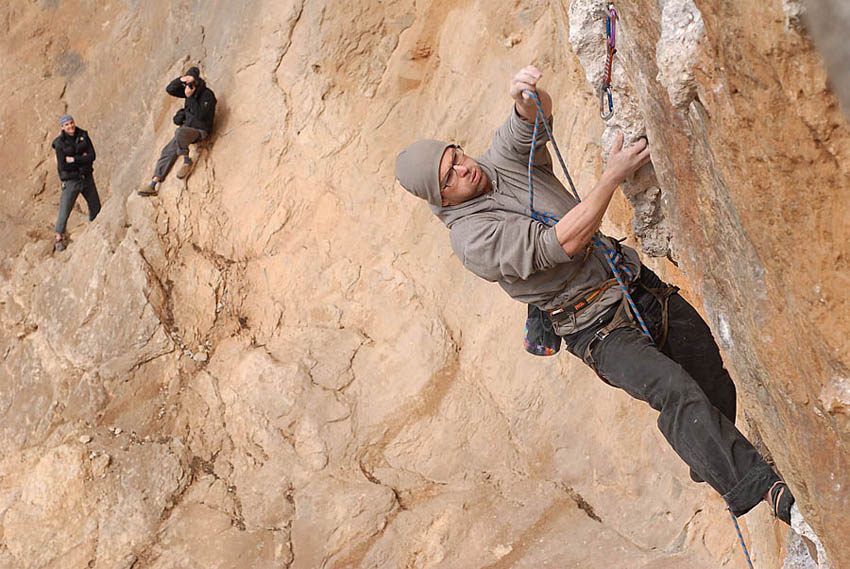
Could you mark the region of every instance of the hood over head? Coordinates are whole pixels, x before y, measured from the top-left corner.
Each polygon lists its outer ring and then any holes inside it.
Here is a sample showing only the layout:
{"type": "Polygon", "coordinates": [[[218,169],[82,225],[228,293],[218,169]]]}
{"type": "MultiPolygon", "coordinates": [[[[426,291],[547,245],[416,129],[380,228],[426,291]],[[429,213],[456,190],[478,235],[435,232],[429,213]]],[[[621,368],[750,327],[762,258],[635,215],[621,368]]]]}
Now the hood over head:
{"type": "Polygon", "coordinates": [[[192,67],[187,70],[185,74],[191,76],[195,78],[196,86],[195,90],[192,96],[195,98],[199,97],[201,93],[206,89],[205,82],[200,76],[200,72],[198,67],[192,67]]]}
{"type": "Polygon", "coordinates": [[[445,149],[453,145],[440,141],[428,139],[418,141],[406,147],[397,157],[395,169],[396,178],[406,190],[437,208],[441,207],[442,199],[440,191],[439,167],[445,149]]]}

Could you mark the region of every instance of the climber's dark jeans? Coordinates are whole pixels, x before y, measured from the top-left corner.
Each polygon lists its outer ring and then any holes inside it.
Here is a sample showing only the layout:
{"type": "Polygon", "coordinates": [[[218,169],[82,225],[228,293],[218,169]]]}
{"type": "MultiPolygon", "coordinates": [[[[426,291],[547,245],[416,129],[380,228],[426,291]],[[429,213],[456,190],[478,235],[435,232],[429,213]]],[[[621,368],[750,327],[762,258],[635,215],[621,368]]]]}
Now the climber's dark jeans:
{"type": "MultiPolygon", "coordinates": [[[[718,348],[707,325],[693,307],[677,294],[672,294],[668,304],[668,336],[660,352],[639,327],[618,328],[602,339],[595,334],[613,318],[613,310],[605,314],[590,327],[564,338],[569,351],[581,358],[606,382],[649,404],[660,413],[657,421],[658,427],[678,455],[690,466],[692,474],[704,480],[720,493],[735,516],[744,514],[761,501],[772,484],[780,479],[759,453],[734,426],[735,410],[735,387],[723,364],[718,348]]],[[[654,338],[661,338],[662,306],[655,297],[636,284],[632,288],[632,296],[654,338]]],[[[648,288],[662,288],[666,285],[644,265],[639,281],[648,288]]]]}

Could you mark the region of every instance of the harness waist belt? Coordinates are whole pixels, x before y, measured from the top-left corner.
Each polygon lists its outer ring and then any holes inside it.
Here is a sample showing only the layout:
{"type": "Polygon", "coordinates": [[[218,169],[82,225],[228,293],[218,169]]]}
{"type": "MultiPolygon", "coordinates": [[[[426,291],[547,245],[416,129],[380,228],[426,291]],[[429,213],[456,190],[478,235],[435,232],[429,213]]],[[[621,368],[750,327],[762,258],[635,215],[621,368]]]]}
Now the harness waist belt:
{"type": "Polygon", "coordinates": [[[609,279],[599,287],[586,294],[571,299],[561,306],[548,312],[550,317],[553,322],[559,322],[587,307],[600,298],[603,293],[611,287],[617,285],[616,279],[609,279]]]}

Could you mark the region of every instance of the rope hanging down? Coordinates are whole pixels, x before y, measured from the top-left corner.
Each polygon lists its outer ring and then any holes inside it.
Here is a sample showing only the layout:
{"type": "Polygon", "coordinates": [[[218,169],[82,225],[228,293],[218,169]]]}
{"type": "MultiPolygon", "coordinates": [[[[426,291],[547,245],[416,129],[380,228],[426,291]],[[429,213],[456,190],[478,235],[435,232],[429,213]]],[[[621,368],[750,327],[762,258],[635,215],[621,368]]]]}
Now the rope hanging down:
{"type": "Polygon", "coordinates": [[[611,86],[611,80],[613,57],[616,52],[616,26],[617,14],[613,4],[609,4],[605,25],[606,25],[606,52],[605,73],[602,84],[599,89],[600,105],[600,115],[603,120],[607,120],[613,116],[613,102],[611,86]],[[608,107],[607,113],[605,109],[606,98],[608,107]]]}
{"type": "MultiPolygon", "coordinates": [[[[537,109],[529,156],[528,171],[530,201],[529,206],[532,218],[549,225],[560,220],[558,217],[545,212],[540,212],[534,208],[533,169],[534,154],[539,127],[542,123],[551,142],[564,173],[568,181],[571,194],[580,204],[581,200],[575,187],[544,114],[540,100],[536,93],[527,90],[523,92],[535,101],[537,109]]],[[[596,232],[591,238],[592,243],[602,251],[608,265],[642,330],[652,343],[654,343],[652,337],[623,280],[622,273],[626,274],[630,281],[634,276],[633,272],[624,264],[622,256],[615,250],[607,246],[602,240],[600,232],[596,232]]]]}
{"type": "Polygon", "coordinates": [[[739,541],[745,555],[748,565],[750,569],[754,569],[747,546],[746,545],[736,517],[731,511],[727,508],[732,519],[736,530],[739,541]]]}

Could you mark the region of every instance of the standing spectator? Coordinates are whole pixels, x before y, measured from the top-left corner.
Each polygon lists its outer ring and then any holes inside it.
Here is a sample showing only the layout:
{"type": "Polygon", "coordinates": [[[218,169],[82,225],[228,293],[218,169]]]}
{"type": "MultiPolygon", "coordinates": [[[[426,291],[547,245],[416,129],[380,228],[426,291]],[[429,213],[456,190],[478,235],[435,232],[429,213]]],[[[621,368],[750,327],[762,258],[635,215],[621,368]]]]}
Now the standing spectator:
{"type": "Polygon", "coordinates": [[[82,193],[87,203],[90,221],[94,220],[102,208],[93,177],[93,163],[96,157],[95,150],[87,131],[77,127],[72,116],[65,114],[60,119],[61,134],[51,144],[56,153],[58,172],[62,185],[62,191],[58,216],[55,226],[54,251],[63,251],[67,245],[64,235],[68,218],[78,196],[82,193]]]}

